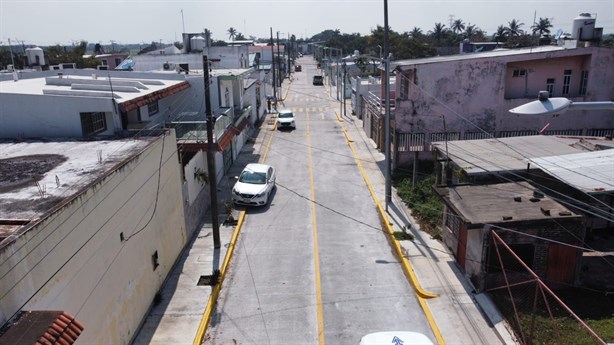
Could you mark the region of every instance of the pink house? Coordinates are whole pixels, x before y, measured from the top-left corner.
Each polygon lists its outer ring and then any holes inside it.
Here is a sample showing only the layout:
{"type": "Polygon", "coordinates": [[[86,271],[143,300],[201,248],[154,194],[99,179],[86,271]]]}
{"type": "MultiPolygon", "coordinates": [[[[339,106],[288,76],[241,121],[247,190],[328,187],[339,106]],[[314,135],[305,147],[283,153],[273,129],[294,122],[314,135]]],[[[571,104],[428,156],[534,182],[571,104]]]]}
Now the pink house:
{"type": "Polygon", "coordinates": [[[118,65],[128,57],[128,54],[120,53],[111,53],[109,54],[104,54],[96,55],[95,58],[100,61],[100,62],[102,66],[106,66],[106,69],[111,70],[115,69],[118,65]]]}
{"type": "Polygon", "coordinates": [[[614,136],[614,110],[569,111],[560,115],[536,117],[509,113],[509,109],[536,100],[539,90],[549,90],[552,97],[566,97],[574,101],[614,101],[614,49],[594,47],[578,48],[567,48],[551,46],[543,46],[526,49],[502,50],[480,53],[399,61],[393,62],[391,68],[396,76],[396,97],[393,126],[395,147],[395,166],[404,165],[412,160],[413,153],[430,151],[432,142],[445,140],[477,139],[526,135],[567,135],[614,136]]]}

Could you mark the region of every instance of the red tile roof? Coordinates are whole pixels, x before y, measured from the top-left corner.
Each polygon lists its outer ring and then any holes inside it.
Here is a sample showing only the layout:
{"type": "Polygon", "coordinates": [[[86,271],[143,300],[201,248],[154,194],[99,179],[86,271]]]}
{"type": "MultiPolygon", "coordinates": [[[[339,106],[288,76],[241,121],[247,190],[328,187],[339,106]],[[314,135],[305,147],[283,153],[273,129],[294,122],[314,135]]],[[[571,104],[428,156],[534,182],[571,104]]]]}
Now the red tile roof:
{"type": "Polygon", "coordinates": [[[41,345],[72,345],[77,339],[84,329],[84,326],[71,315],[63,311],[22,311],[8,327],[0,337],[0,344],[41,345]]]}

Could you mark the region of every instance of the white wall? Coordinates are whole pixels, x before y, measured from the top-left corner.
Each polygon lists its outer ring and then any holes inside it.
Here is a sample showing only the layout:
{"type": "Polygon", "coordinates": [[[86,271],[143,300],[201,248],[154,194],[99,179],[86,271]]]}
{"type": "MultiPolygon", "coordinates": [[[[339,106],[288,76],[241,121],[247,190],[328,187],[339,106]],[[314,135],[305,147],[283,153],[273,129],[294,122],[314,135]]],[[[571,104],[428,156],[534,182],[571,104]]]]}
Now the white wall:
{"type": "Polygon", "coordinates": [[[78,339],[77,344],[128,344],[179,254],[188,241],[185,226],[181,187],[181,176],[177,159],[175,134],[171,131],[170,135],[158,139],[137,156],[110,174],[96,181],[82,194],[72,199],[62,208],[45,218],[0,251],[0,321],[4,322],[22,308],[26,310],[65,310],[85,325],[85,330],[78,339]],[[158,252],[159,266],[153,270],[152,253],[158,252]],[[163,164],[159,174],[158,169],[161,159],[163,164]],[[120,238],[120,232],[126,238],[123,242],[120,238]]]}
{"type": "Polygon", "coordinates": [[[185,179],[187,186],[188,201],[189,205],[192,205],[196,199],[198,195],[208,184],[200,182],[195,179],[195,172],[199,169],[208,174],[208,171],[206,159],[206,152],[202,151],[198,151],[195,155],[184,168],[184,173],[185,179]]]}
{"type": "Polygon", "coordinates": [[[0,117],[0,138],[35,137],[78,137],[83,136],[80,117],[80,112],[107,112],[107,130],[100,135],[113,134],[115,130],[115,125],[112,117],[113,111],[113,105],[111,100],[106,98],[94,98],[39,95],[24,95],[0,93],[0,102],[1,106],[0,117]]]}

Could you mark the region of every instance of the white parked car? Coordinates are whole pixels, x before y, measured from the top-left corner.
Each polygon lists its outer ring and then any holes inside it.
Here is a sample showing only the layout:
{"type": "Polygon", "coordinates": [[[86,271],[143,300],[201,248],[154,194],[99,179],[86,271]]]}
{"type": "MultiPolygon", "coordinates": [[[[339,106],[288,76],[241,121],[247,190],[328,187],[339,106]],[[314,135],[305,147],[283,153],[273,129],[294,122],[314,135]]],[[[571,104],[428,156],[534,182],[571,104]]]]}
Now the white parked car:
{"type": "Polygon", "coordinates": [[[234,203],[238,204],[256,206],[262,206],[267,204],[269,197],[275,186],[275,168],[269,165],[252,163],[244,168],[240,175],[236,177],[237,181],[232,190],[232,199],[234,203]]]}
{"type": "Polygon", "coordinates": [[[391,345],[389,344],[398,345],[435,345],[432,341],[422,333],[405,331],[388,331],[384,332],[379,332],[367,334],[361,338],[359,345],[391,345]]]}
{"type": "Polygon", "coordinates": [[[280,110],[278,114],[278,120],[277,118],[278,125],[278,129],[288,128],[295,129],[296,129],[295,120],[293,113],[289,110],[280,110]]]}

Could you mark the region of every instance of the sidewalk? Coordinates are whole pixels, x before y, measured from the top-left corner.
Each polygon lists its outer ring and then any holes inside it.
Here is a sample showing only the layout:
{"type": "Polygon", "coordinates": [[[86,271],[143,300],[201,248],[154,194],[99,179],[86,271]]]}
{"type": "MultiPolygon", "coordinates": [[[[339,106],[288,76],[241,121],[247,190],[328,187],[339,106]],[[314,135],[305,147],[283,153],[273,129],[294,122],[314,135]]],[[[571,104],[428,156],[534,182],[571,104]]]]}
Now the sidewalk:
{"type": "MultiPolygon", "coordinates": [[[[400,231],[405,225],[415,237],[415,241],[402,241],[401,245],[416,274],[421,285],[428,292],[438,294],[438,298],[428,299],[427,303],[444,339],[447,344],[515,344],[496,310],[485,295],[472,293],[470,284],[460,271],[453,258],[441,242],[431,239],[429,235],[420,231],[409,210],[393,191],[393,199],[387,213],[395,231],[400,231]],[[495,327],[489,326],[489,318],[495,327]]],[[[224,259],[234,228],[220,224],[221,249],[214,251],[211,224],[206,222],[197,232],[169,276],[161,294],[161,302],[151,309],[141,329],[132,344],[192,344],[194,340],[213,287],[196,285],[201,275],[210,275],[214,269],[219,269],[224,259]]],[[[352,115],[340,117],[379,200],[384,200],[385,180],[376,162],[382,162],[385,156],[377,150],[372,140],[368,138],[362,129],[362,121],[352,115]]],[[[268,138],[273,123],[267,118],[255,133],[255,140],[247,142],[233,165],[218,185],[219,223],[225,219],[223,202],[229,200],[234,178],[247,163],[259,161],[263,146],[268,138]]],[[[209,214],[205,219],[211,219],[209,214]]]]}
{"type": "MultiPolygon", "coordinates": [[[[402,250],[412,266],[421,286],[426,291],[440,296],[426,301],[444,339],[447,344],[515,344],[499,313],[494,305],[485,294],[475,294],[466,278],[460,270],[453,257],[443,243],[432,238],[428,233],[420,231],[420,227],[411,216],[411,212],[399,197],[393,187],[392,200],[386,213],[395,231],[401,231],[405,228],[414,235],[415,241],[401,241],[402,250]]],[[[385,154],[378,151],[373,141],[368,138],[362,127],[362,120],[349,115],[341,118],[369,179],[383,207],[385,198],[385,179],[379,167],[375,162],[384,162],[385,154]]]]}

